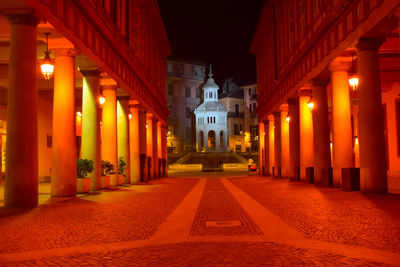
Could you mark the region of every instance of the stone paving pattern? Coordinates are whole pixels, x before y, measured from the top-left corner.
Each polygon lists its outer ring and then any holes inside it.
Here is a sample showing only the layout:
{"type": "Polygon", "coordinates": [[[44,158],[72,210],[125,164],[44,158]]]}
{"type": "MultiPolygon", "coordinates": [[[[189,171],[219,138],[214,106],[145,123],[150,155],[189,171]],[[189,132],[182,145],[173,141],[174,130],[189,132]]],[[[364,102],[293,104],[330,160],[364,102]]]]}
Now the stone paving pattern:
{"type": "Polygon", "coordinates": [[[12,216],[0,218],[0,253],[8,253],[42,249],[67,247],[101,243],[119,242],[131,240],[147,239],[151,236],[188,193],[198,181],[197,179],[163,179],[151,181],[149,185],[138,185],[104,193],[80,198],[76,198],[43,206],[29,212],[12,216]]]}
{"type": "Polygon", "coordinates": [[[260,235],[262,233],[258,227],[223,184],[220,179],[210,178],[207,181],[202,198],[199,205],[190,233],[192,235],[260,235]],[[210,226],[206,227],[206,221],[240,221],[241,225],[239,226],[218,227],[210,226]]]}
{"type": "Polygon", "coordinates": [[[286,179],[278,179],[262,177],[242,177],[229,180],[287,223],[302,232],[308,238],[351,245],[396,252],[400,254],[400,195],[386,194],[381,195],[363,194],[359,192],[346,192],[339,189],[317,187],[303,182],[290,182],[286,179]]]}
{"type": "Polygon", "coordinates": [[[96,254],[83,254],[64,257],[47,258],[38,260],[10,263],[5,266],[236,266],[349,266],[390,266],[379,263],[341,256],[313,249],[303,249],[266,242],[199,242],[195,243],[189,242],[184,243],[152,246],[132,249],[113,251],[96,254]]]}

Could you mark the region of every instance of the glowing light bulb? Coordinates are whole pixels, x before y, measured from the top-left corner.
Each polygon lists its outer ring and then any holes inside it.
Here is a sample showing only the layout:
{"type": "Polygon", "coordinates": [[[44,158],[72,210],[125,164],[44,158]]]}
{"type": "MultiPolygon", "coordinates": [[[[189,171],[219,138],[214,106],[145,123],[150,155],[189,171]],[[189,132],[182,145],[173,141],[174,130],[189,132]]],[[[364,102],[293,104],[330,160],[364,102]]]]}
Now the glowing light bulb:
{"type": "Polygon", "coordinates": [[[314,107],[314,105],[313,101],[310,100],[307,105],[308,105],[309,110],[312,112],[314,107]]]}
{"type": "Polygon", "coordinates": [[[82,113],[79,111],[77,113],[76,111],[76,115],[79,117],[82,117],[82,113]]]}
{"type": "Polygon", "coordinates": [[[349,84],[354,92],[355,91],[356,91],[358,87],[359,81],[358,77],[354,75],[350,77],[349,80],[349,84]]]}
{"type": "Polygon", "coordinates": [[[106,100],[104,96],[102,95],[100,95],[99,98],[99,103],[101,107],[102,107],[106,100]]]}
{"type": "Polygon", "coordinates": [[[286,117],[286,121],[289,123],[291,118],[290,117],[288,114],[286,117]]]}
{"type": "Polygon", "coordinates": [[[131,120],[133,115],[130,113],[128,114],[129,120],[131,120]]]}

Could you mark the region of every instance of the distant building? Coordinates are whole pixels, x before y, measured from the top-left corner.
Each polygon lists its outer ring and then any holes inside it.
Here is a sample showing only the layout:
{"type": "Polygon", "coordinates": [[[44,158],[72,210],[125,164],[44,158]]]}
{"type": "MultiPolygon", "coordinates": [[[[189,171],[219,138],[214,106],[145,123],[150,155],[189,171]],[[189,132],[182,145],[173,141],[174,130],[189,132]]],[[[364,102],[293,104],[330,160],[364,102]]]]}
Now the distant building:
{"type": "Polygon", "coordinates": [[[217,151],[222,152],[227,150],[228,139],[227,138],[227,114],[228,112],[226,108],[218,102],[218,85],[214,82],[213,75],[210,68],[209,78],[203,88],[204,94],[204,102],[194,110],[196,121],[197,151],[217,151]]]}
{"type": "Polygon", "coordinates": [[[193,110],[201,103],[201,87],[204,82],[205,64],[203,63],[189,61],[171,58],[167,60],[167,104],[171,113],[167,119],[168,127],[167,145],[169,153],[182,153],[186,151],[191,151],[195,150],[196,142],[195,123],[193,110]]]}
{"type": "Polygon", "coordinates": [[[232,79],[227,79],[224,83],[222,92],[219,96],[219,102],[227,108],[228,114],[227,118],[229,142],[229,151],[239,152],[258,151],[258,125],[257,116],[255,112],[257,105],[257,85],[255,84],[245,86],[241,88],[232,81],[232,79]]]}

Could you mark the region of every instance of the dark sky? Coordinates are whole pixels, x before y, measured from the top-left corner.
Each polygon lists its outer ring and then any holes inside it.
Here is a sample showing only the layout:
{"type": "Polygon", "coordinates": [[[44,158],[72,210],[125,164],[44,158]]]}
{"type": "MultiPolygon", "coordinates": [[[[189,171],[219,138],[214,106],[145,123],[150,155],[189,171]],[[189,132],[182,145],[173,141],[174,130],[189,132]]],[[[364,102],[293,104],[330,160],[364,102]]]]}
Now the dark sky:
{"type": "Polygon", "coordinates": [[[233,78],[236,83],[240,85],[246,83],[256,82],[256,64],[255,57],[249,51],[253,33],[255,29],[260,11],[264,0],[200,0],[196,1],[192,0],[158,0],[161,12],[165,25],[173,56],[186,59],[204,62],[213,65],[214,78],[220,87],[226,78],[233,78]]]}

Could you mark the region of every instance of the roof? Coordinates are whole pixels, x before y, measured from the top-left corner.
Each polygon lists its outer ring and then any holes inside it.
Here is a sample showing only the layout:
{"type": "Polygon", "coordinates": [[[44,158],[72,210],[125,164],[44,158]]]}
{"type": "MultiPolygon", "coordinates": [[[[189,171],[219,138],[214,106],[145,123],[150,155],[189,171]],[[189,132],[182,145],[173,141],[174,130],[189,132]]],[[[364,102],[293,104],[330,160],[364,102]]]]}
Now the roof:
{"type": "Polygon", "coordinates": [[[226,80],[225,81],[222,89],[222,93],[219,95],[219,99],[225,98],[228,97],[244,99],[244,93],[242,89],[231,80],[233,79],[228,79],[226,80]]]}
{"type": "Polygon", "coordinates": [[[227,112],[228,110],[221,104],[217,102],[203,102],[202,104],[198,106],[195,110],[195,112],[198,111],[223,111],[227,112]]]}

